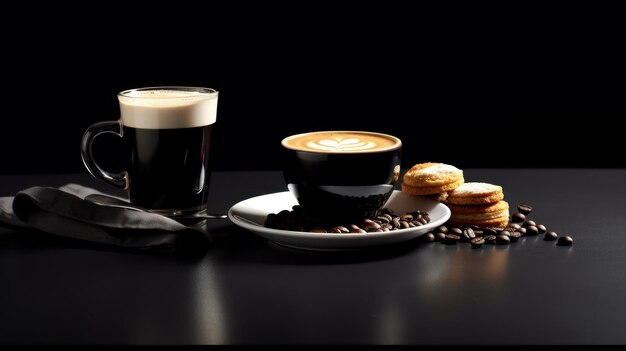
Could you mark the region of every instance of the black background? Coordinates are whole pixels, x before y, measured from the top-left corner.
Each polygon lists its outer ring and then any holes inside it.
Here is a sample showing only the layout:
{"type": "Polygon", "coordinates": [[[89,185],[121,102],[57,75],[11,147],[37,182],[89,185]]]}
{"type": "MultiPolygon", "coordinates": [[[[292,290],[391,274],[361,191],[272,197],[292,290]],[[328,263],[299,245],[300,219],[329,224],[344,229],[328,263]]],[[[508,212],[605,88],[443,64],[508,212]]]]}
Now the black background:
{"type": "MultiPolygon", "coordinates": [[[[40,19],[16,10],[20,25],[5,30],[3,75],[4,105],[0,135],[0,174],[85,172],[78,149],[83,131],[97,121],[119,119],[117,93],[123,89],[159,85],[187,85],[212,87],[220,91],[217,123],[214,130],[214,160],[216,170],[279,169],[280,140],[287,135],[306,131],[337,129],[369,130],[395,134],[404,142],[403,166],[429,161],[452,163],[459,167],[626,167],[626,159],[617,151],[623,147],[623,132],[618,125],[626,115],[626,74],[624,54],[624,12],[614,7],[515,5],[508,7],[443,4],[440,8],[363,6],[347,8],[306,4],[299,8],[267,4],[224,10],[208,2],[208,10],[177,7],[157,14],[119,10],[112,15],[93,15],[101,9],[82,9],[83,16],[49,17],[41,8],[40,19]]],[[[96,144],[96,155],[113,171],[120,152],[115,136],[103,136],[96,144]]]]}

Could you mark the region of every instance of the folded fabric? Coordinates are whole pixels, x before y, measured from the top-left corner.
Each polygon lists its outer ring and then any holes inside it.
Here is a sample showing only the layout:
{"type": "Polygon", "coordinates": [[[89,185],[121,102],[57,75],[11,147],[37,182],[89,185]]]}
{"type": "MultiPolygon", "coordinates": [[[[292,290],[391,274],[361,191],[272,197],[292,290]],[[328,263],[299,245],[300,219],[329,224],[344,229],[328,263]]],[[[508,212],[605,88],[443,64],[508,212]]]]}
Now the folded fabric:
{"type": "Polygon", "coordinates": [[[47,187],[33,187],[20,191],[13,197],[0,197],[0,224],[34,229],[58,236],[127,249],[154,250],[162,252],[205,252],[209,245],[208,237],[201,229],[184,225],[170,218],[157,214],[99,205],[84,199],[88,194],[101,193],[94,189],[75,184],[68,184],[59,188],[47,187]]]}

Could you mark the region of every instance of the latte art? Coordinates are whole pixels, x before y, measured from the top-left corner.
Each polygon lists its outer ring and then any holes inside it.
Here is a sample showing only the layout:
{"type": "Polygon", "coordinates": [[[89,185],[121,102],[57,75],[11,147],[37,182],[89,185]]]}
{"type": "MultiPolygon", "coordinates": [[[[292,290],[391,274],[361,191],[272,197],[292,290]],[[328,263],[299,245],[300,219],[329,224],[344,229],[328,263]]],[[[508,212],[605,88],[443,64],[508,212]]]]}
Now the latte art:
{"type": "Polygon", "coordinates": [[[363,153],[376,152],[395,149],[401,147],[401,142],[398,138],[388,135],[372,132],[350,131],[321,131],[294,135],[283,139],[282,143],[286,148],[303,151],[325,153],[363,153]]]}
{"type": "Polygon", "coordinates": [[[317,141],[311,141],[307,143],[307,147],[317,150],[324,151],[348,151],[365,150],[377,147],[375,143],[370,141],[363,141],[357,138],[351,138],[343,139],[339,137],[332,139],[325,139],[317,141]]]}

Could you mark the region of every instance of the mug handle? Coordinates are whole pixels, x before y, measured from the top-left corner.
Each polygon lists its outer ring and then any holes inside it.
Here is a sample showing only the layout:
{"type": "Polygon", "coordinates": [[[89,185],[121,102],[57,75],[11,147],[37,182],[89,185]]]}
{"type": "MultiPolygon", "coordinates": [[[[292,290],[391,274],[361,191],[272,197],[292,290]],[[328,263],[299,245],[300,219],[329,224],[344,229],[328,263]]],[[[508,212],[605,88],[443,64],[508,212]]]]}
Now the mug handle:
{"type": "Polygon", "coordinates": [[[81,145],[81,155],[83,163],[92,176],[118,188],[128,189],[129,184],[127,171],[124,171],[116,174],[105,171],[94,161],[92,150],[92,145],[95,138],[99,135],[105,133],[111,133],[121,137],[123,136],[121,122],[119,121],[106,121],[95,123],[88,128],[83,135],[81,145]]]}

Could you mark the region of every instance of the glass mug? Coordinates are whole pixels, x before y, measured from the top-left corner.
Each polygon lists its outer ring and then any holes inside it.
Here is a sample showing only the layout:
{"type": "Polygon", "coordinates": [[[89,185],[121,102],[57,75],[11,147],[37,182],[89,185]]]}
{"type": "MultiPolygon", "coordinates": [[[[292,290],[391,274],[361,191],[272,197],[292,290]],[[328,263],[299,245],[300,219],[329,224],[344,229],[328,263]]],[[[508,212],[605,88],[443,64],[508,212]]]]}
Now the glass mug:
{"type": "Polygon", "coordinates": [[[81,156],[87,170],[96,178],[116,187],[126,189],[130,203],[145,208],[152,212],[175,218],[202,214],[207,212],[211,167],[210,154],[212,125],[216,122],[218,91],[209,88],[197,87],[162,86],[133,89],[123,91],[118,94],[120,109],[120,119],[116,121],[105,121],[94,124],[87,129],[82,137],[81,156]],[[105,133],[112,133],[121,136],[126,156],[125,170],[117,174],[104,171],[94,160],[92,152],[92,144],[96,136],[105,133]]]}

